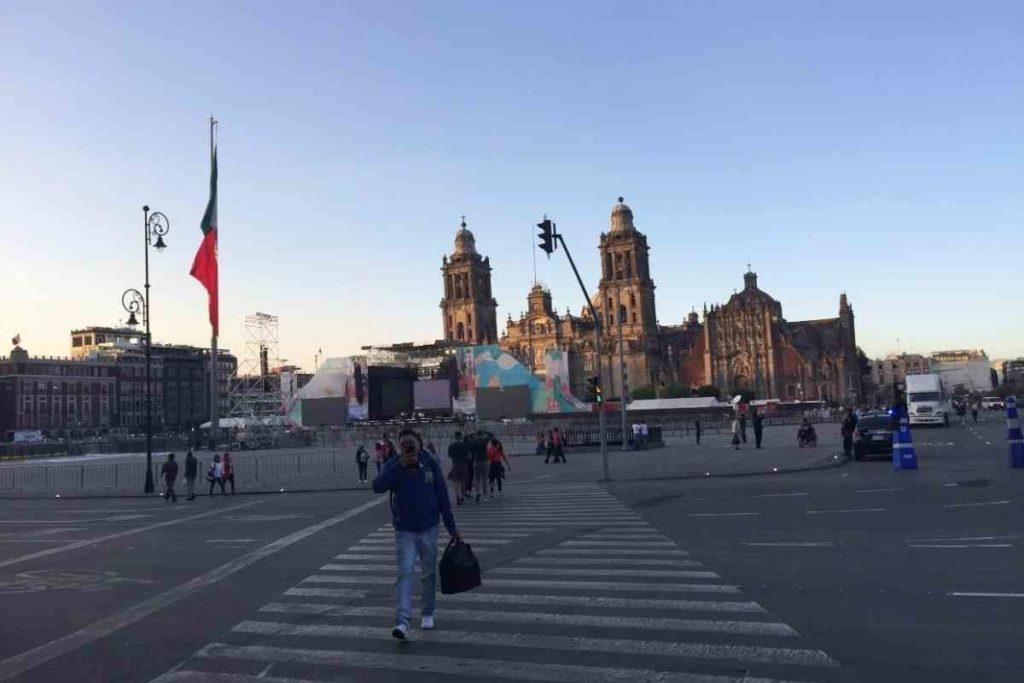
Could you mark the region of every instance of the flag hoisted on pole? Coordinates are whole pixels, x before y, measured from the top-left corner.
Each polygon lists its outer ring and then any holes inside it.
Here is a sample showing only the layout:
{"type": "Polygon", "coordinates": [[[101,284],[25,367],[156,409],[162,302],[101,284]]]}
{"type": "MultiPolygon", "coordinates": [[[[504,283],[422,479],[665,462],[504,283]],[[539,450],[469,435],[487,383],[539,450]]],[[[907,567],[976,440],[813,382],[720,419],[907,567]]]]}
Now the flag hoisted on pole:
{"type": "Polygon", "coordinates": [[[216,146],[214,136],[218,121],[210,117],[210,146],[211,168],[209,200],[201,222],[203,239],[194,259],[190,272],[208,291],[208,311],[212,331],[210,355],[209,384],[210,433],[209,438],[210,449],[215,450],[218,442],[220,387],[217,376],[219,355],[217,341],[219,333],[219,301],[218,238],[217,183],[218,179],[216,146]]]}
{"type": "Polygon", "coordinates": [[[214,337],[218,335],[219,329],[218,255],[217,250],[217,165],[216,146],[212,152],[212,167],[210,181],[210,197],[201,224],[203,239],[194,259],[190,272],[207,290],[209,299],[209,318],[214,337]]]}

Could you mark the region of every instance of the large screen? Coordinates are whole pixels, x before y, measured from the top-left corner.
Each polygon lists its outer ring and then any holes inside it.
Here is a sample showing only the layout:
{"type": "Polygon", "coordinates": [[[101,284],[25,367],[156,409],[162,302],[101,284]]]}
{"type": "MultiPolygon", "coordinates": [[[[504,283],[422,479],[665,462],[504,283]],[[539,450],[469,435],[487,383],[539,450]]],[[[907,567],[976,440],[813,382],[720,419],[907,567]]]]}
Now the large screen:
{"type": "Polygon", "coordinates": [[[419,380],[413,385],[414,393],[414,406],[416,410],[441,410],[450,411],[452,406],[451,397],[451,383],[449,379],[419,380]]]}
{"type": "Polygon", "coordinates": [[[349,400],[346,396],[338,397],[306,399],[301,399],[301,417],[302,425],[307,427],[326,426],[344,426],[347,422],[349,400]]]}

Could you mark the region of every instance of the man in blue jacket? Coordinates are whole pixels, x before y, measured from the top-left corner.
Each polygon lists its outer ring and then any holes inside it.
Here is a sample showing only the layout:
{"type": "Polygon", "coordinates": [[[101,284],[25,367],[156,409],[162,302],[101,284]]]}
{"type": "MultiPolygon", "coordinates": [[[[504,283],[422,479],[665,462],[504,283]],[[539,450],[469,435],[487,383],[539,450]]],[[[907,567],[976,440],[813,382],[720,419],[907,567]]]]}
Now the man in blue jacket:
{"type": "Polygon", "coordinates": [[[452,540],[460,539],[455,523],[442,470],[437,461],[424,450],[417,434],[411,429],[405,428],[399,434],[399,452],[387,460],[373,483],[375,493],[392,492],[391,507],[398,561],[396,625],[391,634],[398,639],[405,639],[408,631],[412,600],[414,563],[418,555],[421,561],[422,603],[421,629],[428,630],[434,628],[438,528],[439,516],[443,521],[452,540]]]}

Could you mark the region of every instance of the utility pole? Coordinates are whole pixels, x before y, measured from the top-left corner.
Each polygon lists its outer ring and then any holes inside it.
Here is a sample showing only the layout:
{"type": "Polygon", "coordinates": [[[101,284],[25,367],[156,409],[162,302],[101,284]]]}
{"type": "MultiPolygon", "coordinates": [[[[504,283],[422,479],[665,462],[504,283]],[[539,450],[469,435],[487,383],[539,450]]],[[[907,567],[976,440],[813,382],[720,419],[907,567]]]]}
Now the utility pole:
{"type": "MultiPolygon", "coordinates": [[[[557,231],[556,224],[545,215],[541,223],[536,224],[540,231],[538,238],[540,239],[539,248],[543,250],[550,256],[560,242],[586,301],[594,323],[594,336],[595,370],[598,380],[598,388],[600,388],[602,339],[600,322],[590,297],[563,238],[557,231]]],[[[599,402],[599,440],[604,482],[610,480],[605,423],[606,419],[603,402],[599,402]]]]}

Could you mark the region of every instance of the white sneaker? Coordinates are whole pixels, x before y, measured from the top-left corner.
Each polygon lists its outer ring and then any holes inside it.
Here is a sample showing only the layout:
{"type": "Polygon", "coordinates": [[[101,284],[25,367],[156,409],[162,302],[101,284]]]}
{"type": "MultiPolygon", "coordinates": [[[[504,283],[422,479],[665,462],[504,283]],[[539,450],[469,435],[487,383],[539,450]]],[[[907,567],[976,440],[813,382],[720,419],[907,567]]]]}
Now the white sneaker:
{"type": "Polygon", "coordinates": [[[401,640],[405,640],[408,629],[408,627],[402,624],[397,624],[394,628],[390,634],[395,638],[401,640]]]}
{"type": "Polygon", "coordinates": [[[421,620],[421,630],[432,630],[434,627],[434,616],[423,616],[421,620]]]}

